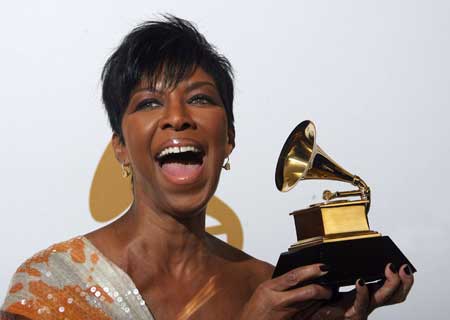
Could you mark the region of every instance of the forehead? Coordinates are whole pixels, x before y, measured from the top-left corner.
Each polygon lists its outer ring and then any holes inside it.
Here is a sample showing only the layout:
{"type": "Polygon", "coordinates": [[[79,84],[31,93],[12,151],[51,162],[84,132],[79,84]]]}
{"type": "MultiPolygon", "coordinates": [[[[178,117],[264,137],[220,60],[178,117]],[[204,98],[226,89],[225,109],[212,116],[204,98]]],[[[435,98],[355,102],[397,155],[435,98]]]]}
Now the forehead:
{"type": "Polygon", "coordinates": [[[149,76],[144,76],[135,88],[132,90],[131,95],[132,95],[137,91],[143,90],[143,89],[155,91],[170,91],[174,90],[178,88],[182,89],[191,87],[193,84],[200,83],[207,84],[217,90],[217,86],[214,79],[210,74],[206,72],[200,67],[196,67],[191,71],[186,73],[184,77],[180,79],[173,79],[169,78],[162,72],[155,76],[151,80],[149,76]]]}

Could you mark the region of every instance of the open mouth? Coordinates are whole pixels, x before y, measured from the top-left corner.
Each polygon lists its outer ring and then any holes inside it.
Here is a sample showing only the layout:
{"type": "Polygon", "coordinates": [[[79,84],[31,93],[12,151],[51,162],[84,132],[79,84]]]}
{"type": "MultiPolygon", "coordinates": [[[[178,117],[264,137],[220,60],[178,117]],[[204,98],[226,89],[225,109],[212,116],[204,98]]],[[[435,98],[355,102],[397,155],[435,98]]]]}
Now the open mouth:
{"type": "Polygon", "coordinates": [[[171,178],[171,180],[175,180],[180,182],[193,180],[197,177],[201,170],[205,153],[201,148],[194,146],[171,146],[164,149],[155,157],[163,173],[171,178]]]}

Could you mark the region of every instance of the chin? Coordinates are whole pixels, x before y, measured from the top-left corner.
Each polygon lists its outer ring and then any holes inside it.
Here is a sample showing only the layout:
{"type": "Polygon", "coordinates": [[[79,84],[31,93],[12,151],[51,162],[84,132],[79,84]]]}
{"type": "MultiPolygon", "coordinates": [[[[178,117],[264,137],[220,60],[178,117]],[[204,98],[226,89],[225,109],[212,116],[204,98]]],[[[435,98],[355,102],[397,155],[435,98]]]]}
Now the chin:
{"type": "Polygon", "coordinates": [[[203,183],[198,183],[190,185],[169,185],[161,184],[152,186],[153,192],[150,192],[153,204],[155,205],[155,209],[158,208],[160,212],[182,219],[197,217],[205,212],[207,204],[214,194],[218,182],[215,178],[208,181],[203,181],[203,183]]]}
{"type": "Polygon", "coordinates": [[[167,212],[171,215],[179,219],[189,219],[198,217],[205,213],[207,205],[211,197],[186,195],[186,196],[180,195],[169,200],[167,204],[167,212]]]}

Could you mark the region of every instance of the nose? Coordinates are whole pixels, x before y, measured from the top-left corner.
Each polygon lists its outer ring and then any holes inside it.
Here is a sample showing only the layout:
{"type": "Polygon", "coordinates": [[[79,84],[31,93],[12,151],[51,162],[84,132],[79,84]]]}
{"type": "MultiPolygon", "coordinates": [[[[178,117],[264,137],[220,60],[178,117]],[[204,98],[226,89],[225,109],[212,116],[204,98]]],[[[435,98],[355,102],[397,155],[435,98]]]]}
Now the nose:
{"type": "Polygon", "coordinates": [[[181,131],[189,129],[189,128],[194,129],[196,128],[196,125],[190,114],[187,106],[182,102],[176,102],[170,103],[166,106],[165,112],[163,117],[160,121],[160,129],[171,129],[177,131],[181,131]]]}

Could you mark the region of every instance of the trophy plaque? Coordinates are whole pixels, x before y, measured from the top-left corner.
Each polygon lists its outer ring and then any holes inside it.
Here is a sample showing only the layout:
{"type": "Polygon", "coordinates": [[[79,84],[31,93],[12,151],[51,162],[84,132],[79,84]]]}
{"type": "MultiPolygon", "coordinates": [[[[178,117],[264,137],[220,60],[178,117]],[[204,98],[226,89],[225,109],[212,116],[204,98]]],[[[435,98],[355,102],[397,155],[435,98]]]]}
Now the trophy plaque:
{"type": "Polygon", "coordinates": [[[278,190],[285,192],[293,188],[299,180],[314,179],[334,180],[351,183],[357,190],[332,192],[327,190],[323,192],[323,203],[312,204],[309,208],[299,210],[291,213],[294,218],[297,237],[297,242],[290,247],[287,252],[281,254],[273,274],[274,278],[295,268],[316,263],[322,263],[329,266],[330,270],[327,274],[315,280],[315,283],[336,287],[352,285],[360,278],[368,282],[384,279],[384,271],[387,264],[392,263],[398,267],[404,264],[408,264],[413,272],[417,271],[390,238],[370,229],[367,217],[370,206],[370,188],[361,178],[348,172],[332,160],[316,143],[316,130],[314,124],[310,121],[302,121],[290,134],[282,149],[277,163],[275,179],[278,190]],[[347,197],[360,197],[356,200],[348,200],[347,197]]]}

